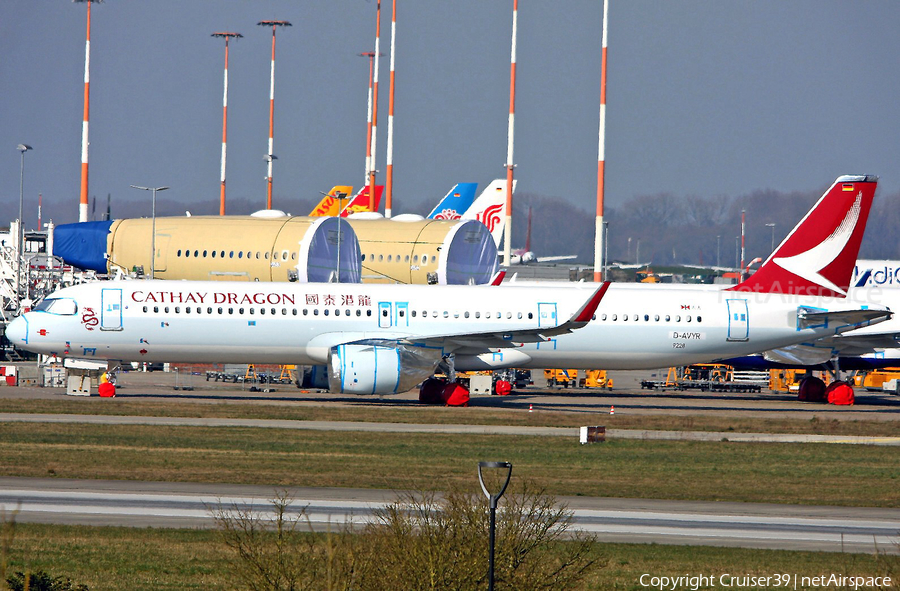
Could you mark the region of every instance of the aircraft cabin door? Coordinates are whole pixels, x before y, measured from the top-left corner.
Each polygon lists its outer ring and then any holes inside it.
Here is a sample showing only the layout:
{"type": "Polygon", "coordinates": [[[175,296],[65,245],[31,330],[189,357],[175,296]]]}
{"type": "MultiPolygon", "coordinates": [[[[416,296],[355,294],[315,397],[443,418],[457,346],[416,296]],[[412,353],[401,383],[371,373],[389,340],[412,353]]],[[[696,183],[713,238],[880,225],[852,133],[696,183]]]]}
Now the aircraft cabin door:
{"type": "Polygon", "coordinates": [[[726,299],[728,314],[728,330],[727,341],[745,341],[749,340],[749,318],[747,300],[741,299],[726,299]]]}
{"type": "Polygon", "coordinates": [[[100,326],[101,330],[122,330],[122,289],[105,288],[101,290],[101,319],[100,326]]]}
{"type": "Polygon", "coordinates": [[[390,328],[393,326],[393,322],[392,304],[389,302],[379,302],[378,307],[378,322],[380,328],[390,328]]]}
{"type": "Polygon", "coordinates": [[[558,324],[557,317],[557,303],[538,303],[538,312],[539,328],[550,327],[556,326],[558,324]]]}

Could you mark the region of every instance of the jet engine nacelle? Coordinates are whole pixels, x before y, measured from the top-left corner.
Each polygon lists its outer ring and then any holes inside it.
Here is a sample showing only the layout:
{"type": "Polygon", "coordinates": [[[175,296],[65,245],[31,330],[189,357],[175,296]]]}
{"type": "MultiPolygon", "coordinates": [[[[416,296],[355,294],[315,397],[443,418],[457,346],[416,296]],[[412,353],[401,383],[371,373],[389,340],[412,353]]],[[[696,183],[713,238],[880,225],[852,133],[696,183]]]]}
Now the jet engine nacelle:
{"type": "Polygon", "coordinates": [[[380,394],[404,392],[414,387],[423,380],[433,375],[435,368],[441,357],[439,350],[392,344],[384,344],[341,345],[330,349],[328,365],[329,390],[333,393],[380,394]]]}

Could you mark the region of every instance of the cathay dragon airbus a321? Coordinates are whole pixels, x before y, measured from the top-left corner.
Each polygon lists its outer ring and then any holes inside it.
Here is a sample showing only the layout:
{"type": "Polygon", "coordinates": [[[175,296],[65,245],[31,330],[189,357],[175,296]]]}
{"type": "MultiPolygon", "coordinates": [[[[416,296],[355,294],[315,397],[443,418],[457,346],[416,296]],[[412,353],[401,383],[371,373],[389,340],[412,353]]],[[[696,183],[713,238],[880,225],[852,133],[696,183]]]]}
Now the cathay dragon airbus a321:
{"type": "Polygon", "coordinates": [[[403,391],[431,375],[442,360],[451,370],[502,367],[563,368],[656,368],[739,356],[832,335],[891,317],[885,307],[848,302],[845,296],[876,186],[875,176],[841,176],[759,270],[742,284],[721,290],[673,288],[658,285],[588,284],[572,287],[504,286],[444,286],[238,283],[183,281],[114,281],[80,285],[59,290],[9,325],[6,335],[15,346],[38,353],[69,357],[121,361],[138,361],[326,364],[333,392],[384,393],[403,391]]]}

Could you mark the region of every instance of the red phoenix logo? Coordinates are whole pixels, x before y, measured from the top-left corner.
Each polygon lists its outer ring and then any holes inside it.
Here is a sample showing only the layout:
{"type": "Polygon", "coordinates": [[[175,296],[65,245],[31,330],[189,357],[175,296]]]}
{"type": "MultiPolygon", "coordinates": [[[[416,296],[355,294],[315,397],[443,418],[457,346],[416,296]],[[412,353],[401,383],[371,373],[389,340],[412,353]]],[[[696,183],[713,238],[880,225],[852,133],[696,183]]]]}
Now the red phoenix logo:
{"type": "Polygon", "coordinates": [[[496,204],[488,207],[482,212],[477,215],[477,219],[483,223],[487,227],[489,231],[493,232],[494,229],[500,221],[500,213],[504,205],[500,204],[496,204]]]}

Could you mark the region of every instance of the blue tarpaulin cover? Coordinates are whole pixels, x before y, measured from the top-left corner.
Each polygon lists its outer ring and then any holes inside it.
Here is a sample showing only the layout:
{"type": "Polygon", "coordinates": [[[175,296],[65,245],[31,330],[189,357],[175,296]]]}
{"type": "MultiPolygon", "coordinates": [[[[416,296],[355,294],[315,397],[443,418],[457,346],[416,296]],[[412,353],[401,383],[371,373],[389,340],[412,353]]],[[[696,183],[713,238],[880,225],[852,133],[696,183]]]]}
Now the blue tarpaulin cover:
{"type": "Polygon", "coordinates": [[[107,273],[107,237],[113,221],[95,221],[59,225],[54,228],[53,254],[61,258],[67,263],[85,270],[94,270],[101,273],[107,273]]]}

